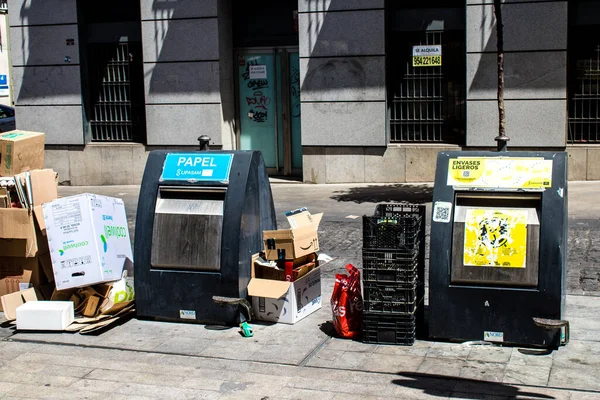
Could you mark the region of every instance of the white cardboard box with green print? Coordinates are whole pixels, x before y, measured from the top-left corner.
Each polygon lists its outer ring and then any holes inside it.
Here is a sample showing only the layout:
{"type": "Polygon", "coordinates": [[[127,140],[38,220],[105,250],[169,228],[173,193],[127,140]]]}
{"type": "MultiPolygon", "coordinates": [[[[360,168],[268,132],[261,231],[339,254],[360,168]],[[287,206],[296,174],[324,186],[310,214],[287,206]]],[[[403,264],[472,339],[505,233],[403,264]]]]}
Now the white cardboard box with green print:
{"type": "Polygon", "coordinates": [[[117,280],[121,279],[123,268],[127,259],[133,260],[131,245],[124,203],[121,199],[91,194],[83,194],[59,199],[43,205],[44,217],[57,290],[61,290],[117,280]]]}

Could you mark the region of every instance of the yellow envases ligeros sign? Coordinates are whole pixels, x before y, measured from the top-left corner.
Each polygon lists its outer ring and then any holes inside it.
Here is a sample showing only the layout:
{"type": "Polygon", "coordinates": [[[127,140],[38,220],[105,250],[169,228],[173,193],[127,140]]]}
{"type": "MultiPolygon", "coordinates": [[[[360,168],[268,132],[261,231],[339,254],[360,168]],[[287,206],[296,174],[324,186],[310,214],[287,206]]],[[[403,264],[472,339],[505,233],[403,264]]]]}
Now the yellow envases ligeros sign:
{"type": "Polygon", "coordinates": [[[457,157],[449,160],[447,186],[460,187],[499,188],[522,189],[543,189],[552,187],[552,160],[546,160],[542,158],[528,157],[457,157]]]}

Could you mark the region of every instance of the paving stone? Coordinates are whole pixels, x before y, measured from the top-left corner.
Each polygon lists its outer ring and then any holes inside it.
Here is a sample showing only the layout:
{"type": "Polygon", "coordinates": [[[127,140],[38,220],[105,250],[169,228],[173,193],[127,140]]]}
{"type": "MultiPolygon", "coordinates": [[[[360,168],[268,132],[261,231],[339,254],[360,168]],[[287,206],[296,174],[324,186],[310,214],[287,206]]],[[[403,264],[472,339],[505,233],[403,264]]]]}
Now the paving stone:
{"type": "Polygon", "coordinates": [[[445,358],[426,357],[422,363],[417,370],[418,373],[433,375],[455,377],[459,376],[461,370],[466,364],[466,360],[456,360],[445,358]]]}
{"type": "Polygon", "coordinates": [[[184,378],[181,384],[177,386],[182,388],[195,389],[207,390],[216,391],[221,391],[222,386],[225,388],[230,387],[232,388],[239,387],[241,390],[247,386],[247,383],[240,383],[236,381],[232,381],[221,379],[216,379],[214,378],[210,379],[201,375],[195,376],[197,377],[184,378]]]}
{"type": "Polygon", "coordinates": [[[91,379],[129,383],[152,384],[158,382],[165,386],[176,387],[181,385],[185,378],[171,375],[164,375],[130,371],[120,371],[104,369],[94,369],[86,378],[91,379]]]}
{"type": "Polygon", "coordinates": [[[115,393],[120,394],[146,396],[154,398],[167,399],[173,399],[177,400],[182,399],[217,399],[219,396],[218,392],[195,389],[188,389],[170,386],[164,386],[147,384],[131,383],[126,383],[126,384],[116,389],[115,393]]]}
{"type": "Polygon", "coordinates": [[[489,363],[477,361],[466,361],[465,365],[461,369],[459,376],[462,378],[494,382],[502,382],[504,377],[505,364],[496,363],[489,363]]]}
{"type": "Polygon", "coordinates": [[[520,350],[515,348],[512,352],[507,366],[523,367],[521,366],[535,366],[546,367],[550,368],[552,366],[553,358],[553,354],[541,355],[543,354],[537,355],[524,354],[519,351],[520,350]]]}
{"type": "MultiPolygon", "coordinates": [[[[363,398],[360,396],[380,396],[387,397],[394,396],[396,386],[390,382],[388,385],[365,383],[356,383],[344,381],[339,379],[335,380],[325,379],[310,379],[302,377],[297,377],[289,382],[287,386],[294,388],[309,389],[319,388],[320,390],[338,393],[344,393],[354,398],[363,398]]],[[[323,376],[329,378],[324,372],[323,376]]]]}
{"type": "Polygon", "coordinates": [[[276,397],[282,399],[305,400],[315,400],[317,399],[330,400],[334,399],[336,394],[333,392],[322,391],[317,389],[297,389],[289,390],[283,389],[276,397]]]}
{"type": "Polygon", "coordinates": [[[174,336],[175,337],[166,338],[156,350],[165,353],[195,355],[200,355],[212,346],[216,344],[216,340],[198,338],[194,338],[174,336]]]}
{"type": "Polygon", "coordinates": [[[418,356],[425,357],[433,344],[433,342],[417,340],[412,346],[381,345],[377,345],[374,353],[383,354],[389,354],[409,356],[418,356]]]}
{"type": "Polygon", "coordinates": [[[600,368],[600,342],[596,342],[573,340],[567,346],[559,348],[558,351],[553,352],[553,366],[573,369],[586,369],[590,367],[600,368]]]}
{"type": "Polygon", "coordinates": [[[423,357],[413,356],[403,356],[383,354],[373,353],[364,364],[364,369],[370,371],[391,373],[408,372],[416,371],[422,363],[424,359],[423,357]]]}
{"type": "Polygon", "coordinates": [[[579,368],[574,368],[554,366],[551,371],[548,383],[548,387],[597,391],[600,391],[600,368],[595,367],[579,368]]]}
{"type": "Polygon", "coordinates": [[[332,338],[327,343],[324,348],[328,350],[340,350],[345,351],[366,352],[370,353],[374,351],[374,347],[375,348],[379,346],[372,344],[368,344],[358,341],[348,339],[332,338]]]}
{"type": "Polygon", "coordinates": [[[441,358],[449,358],[456,359],[467,360],[471,347],[466,345],[451,343],[438,342],[434,342],[428,352],[426,357],[441,358]]]}
{"type": "Polygon", "coordinates": [[[537,365],[538,366],[522,366],[508,365],[506,368],[503,382],[513,384],[537,386],[547,386],[551,368],[537,365]]]}
{"type": "Polygon", "coordinates": [[[6,392],[6,398],[22,399],[25,398],[29,399],[33,398],[46,399],[104,399],[105,394],[101,393],[75,389],[71,387],[62,387],[51,385],[39,385],[32,383],[23,383],[6,392]]]}
{"type": "Polygon", "coordinates": [[[345,354],[345,350],[340,350],[322,349],[315,355],[311,358],[307,364],[307,366],[316,367],[330,367],[334,366],[341,357],[345,354]]]}
{"type": "Polygon", "coordinates": [[[313,350],[314,346],[293,346],[293,347],[282,345],[274,345],[270,346],[263,346],[255,352],[249,356],[248,360],[264,362],[275,362],[285,364],[297,365],[313,350]]]}
{"type": "Polygon", "coordinates": [[[237,343],[225,342],[217,342],[215,341],[200,352],[200,355],[207,357],[214,357],[238,360],[253,360],[253,355],[266,346],[262,344],[250,342],[245,343],[241,342],[237,343]]]}
{"type": "Polygon", "coordinates": [[[501,363],[505,363],[509,361],[513,349],[511,348],[491,346],[472,346],[468,356],[467,360],[472,361],[494,362],[501,363]]]}
{"type": "Polygon", "coordinates": [[[69,387],[80,390],[79,389],[92,392],[108,393],[112,393],[118,388],[124,385],[124,382],[113,382],[115,381],[108,382],[104,380],[89,379],[86,378],[76,381],[69,387]]]}
{"type": "Polygon", "coordinates": [[[9,367],[2,367],[0,370],[0,382],[19,383],[44,386],[45,385],[50,385],[53,387],[65,387],[70,385],[77,381],[77,378],[61,376],[56,376],[44,375],[36,373],[30,373],[23,371],[17,371],[13,370],[9,367]]]}

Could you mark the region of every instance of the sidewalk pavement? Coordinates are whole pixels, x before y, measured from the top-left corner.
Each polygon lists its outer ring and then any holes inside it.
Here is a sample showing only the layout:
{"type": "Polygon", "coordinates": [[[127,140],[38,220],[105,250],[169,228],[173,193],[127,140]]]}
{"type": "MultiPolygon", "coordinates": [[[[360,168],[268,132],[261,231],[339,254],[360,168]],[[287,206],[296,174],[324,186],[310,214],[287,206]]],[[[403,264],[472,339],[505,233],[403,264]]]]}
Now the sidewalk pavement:
{"type": "MultiPolygon", "coordinates": [[[[325,216],[319,230],[322,252],[337,258],[326,266],[323,276],[323,308],[295,325],[252,323],[255,333],[254,338],[242,338],[236,328],[220,331],[207,329],[202,325],[172,323],[133,319],[97,336],[61,333],[18,333],[6,323],[0,327],[0,398],[114,398],[325,399],[454,398],[477,399],[531,398],[538,399],[600,399],[600,322],[597,317],[600,311],[600,253],[598,249],[600,183],[574,182],[569,185],[569,274],[566,318],[571,322],[571,343],[548,355],[525,355],[517,348],[449,343],[420,340],[410,347],[366,344],[332,337],[331,314],[328,302],[333,286],[333,275],[350,262],[360,267],[361,225],[358,216],[371,213],[376,203],[403,200],[427,205],[430,213],[431,185],[334,185],[272,184],[279,225],[284,226],[282,211],[304,206],[315,212],[323,211],[325,216]]],[[[116,187],[60,187],[61,196],[87,192],[123,197],[125,201],[131,230],[135,225],[138,186],[116,187]]]]}

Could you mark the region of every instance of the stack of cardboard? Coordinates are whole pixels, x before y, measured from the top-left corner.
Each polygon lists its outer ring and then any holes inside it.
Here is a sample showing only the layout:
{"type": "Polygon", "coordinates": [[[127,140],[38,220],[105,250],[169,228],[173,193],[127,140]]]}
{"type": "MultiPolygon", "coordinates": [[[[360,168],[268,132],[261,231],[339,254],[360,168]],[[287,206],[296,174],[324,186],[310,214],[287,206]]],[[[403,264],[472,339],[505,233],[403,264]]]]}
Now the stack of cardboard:
{"type": "Polygon", "coordinates": [[[263,232],[264,247],[263,259],[258,255],[253,256],[252,277],[248,286],[248,293],[252,298],[252,305],[255,316],[258,320],[293,324],[321,308],[321,267],[326,261],[315,253],[319,251],[318,228],[323,213],[312,215],[305,207],[294,211],[287,212],[286,216],[291,228],[282,230],[271,230],[263,232]]]}
{"type": "Polygon", "coordinates": [[[58,330],[90,332],[103,328],[133,310],[133,283],[124,271],[133,276],[131,244],[123,200],[87,194],[58,199],[57,176],[53,170],[43,169],[44,157],[44,134],[36,132],[12,131],[0,135],[0,305],[6,319],[17,320],[17,329],[58,330]]]}
{"type": "Polygon", "coordinates": [[[8,294],[32,287],[40,298],[50,298],[53,290],[53,277],[42,209],[42,204],[57,198],[57,177],[55,172],[49,169],[43,169],[44,157],[44,134],[37,132],[11,131],[0,135],[0,296],[8,294]]]}

